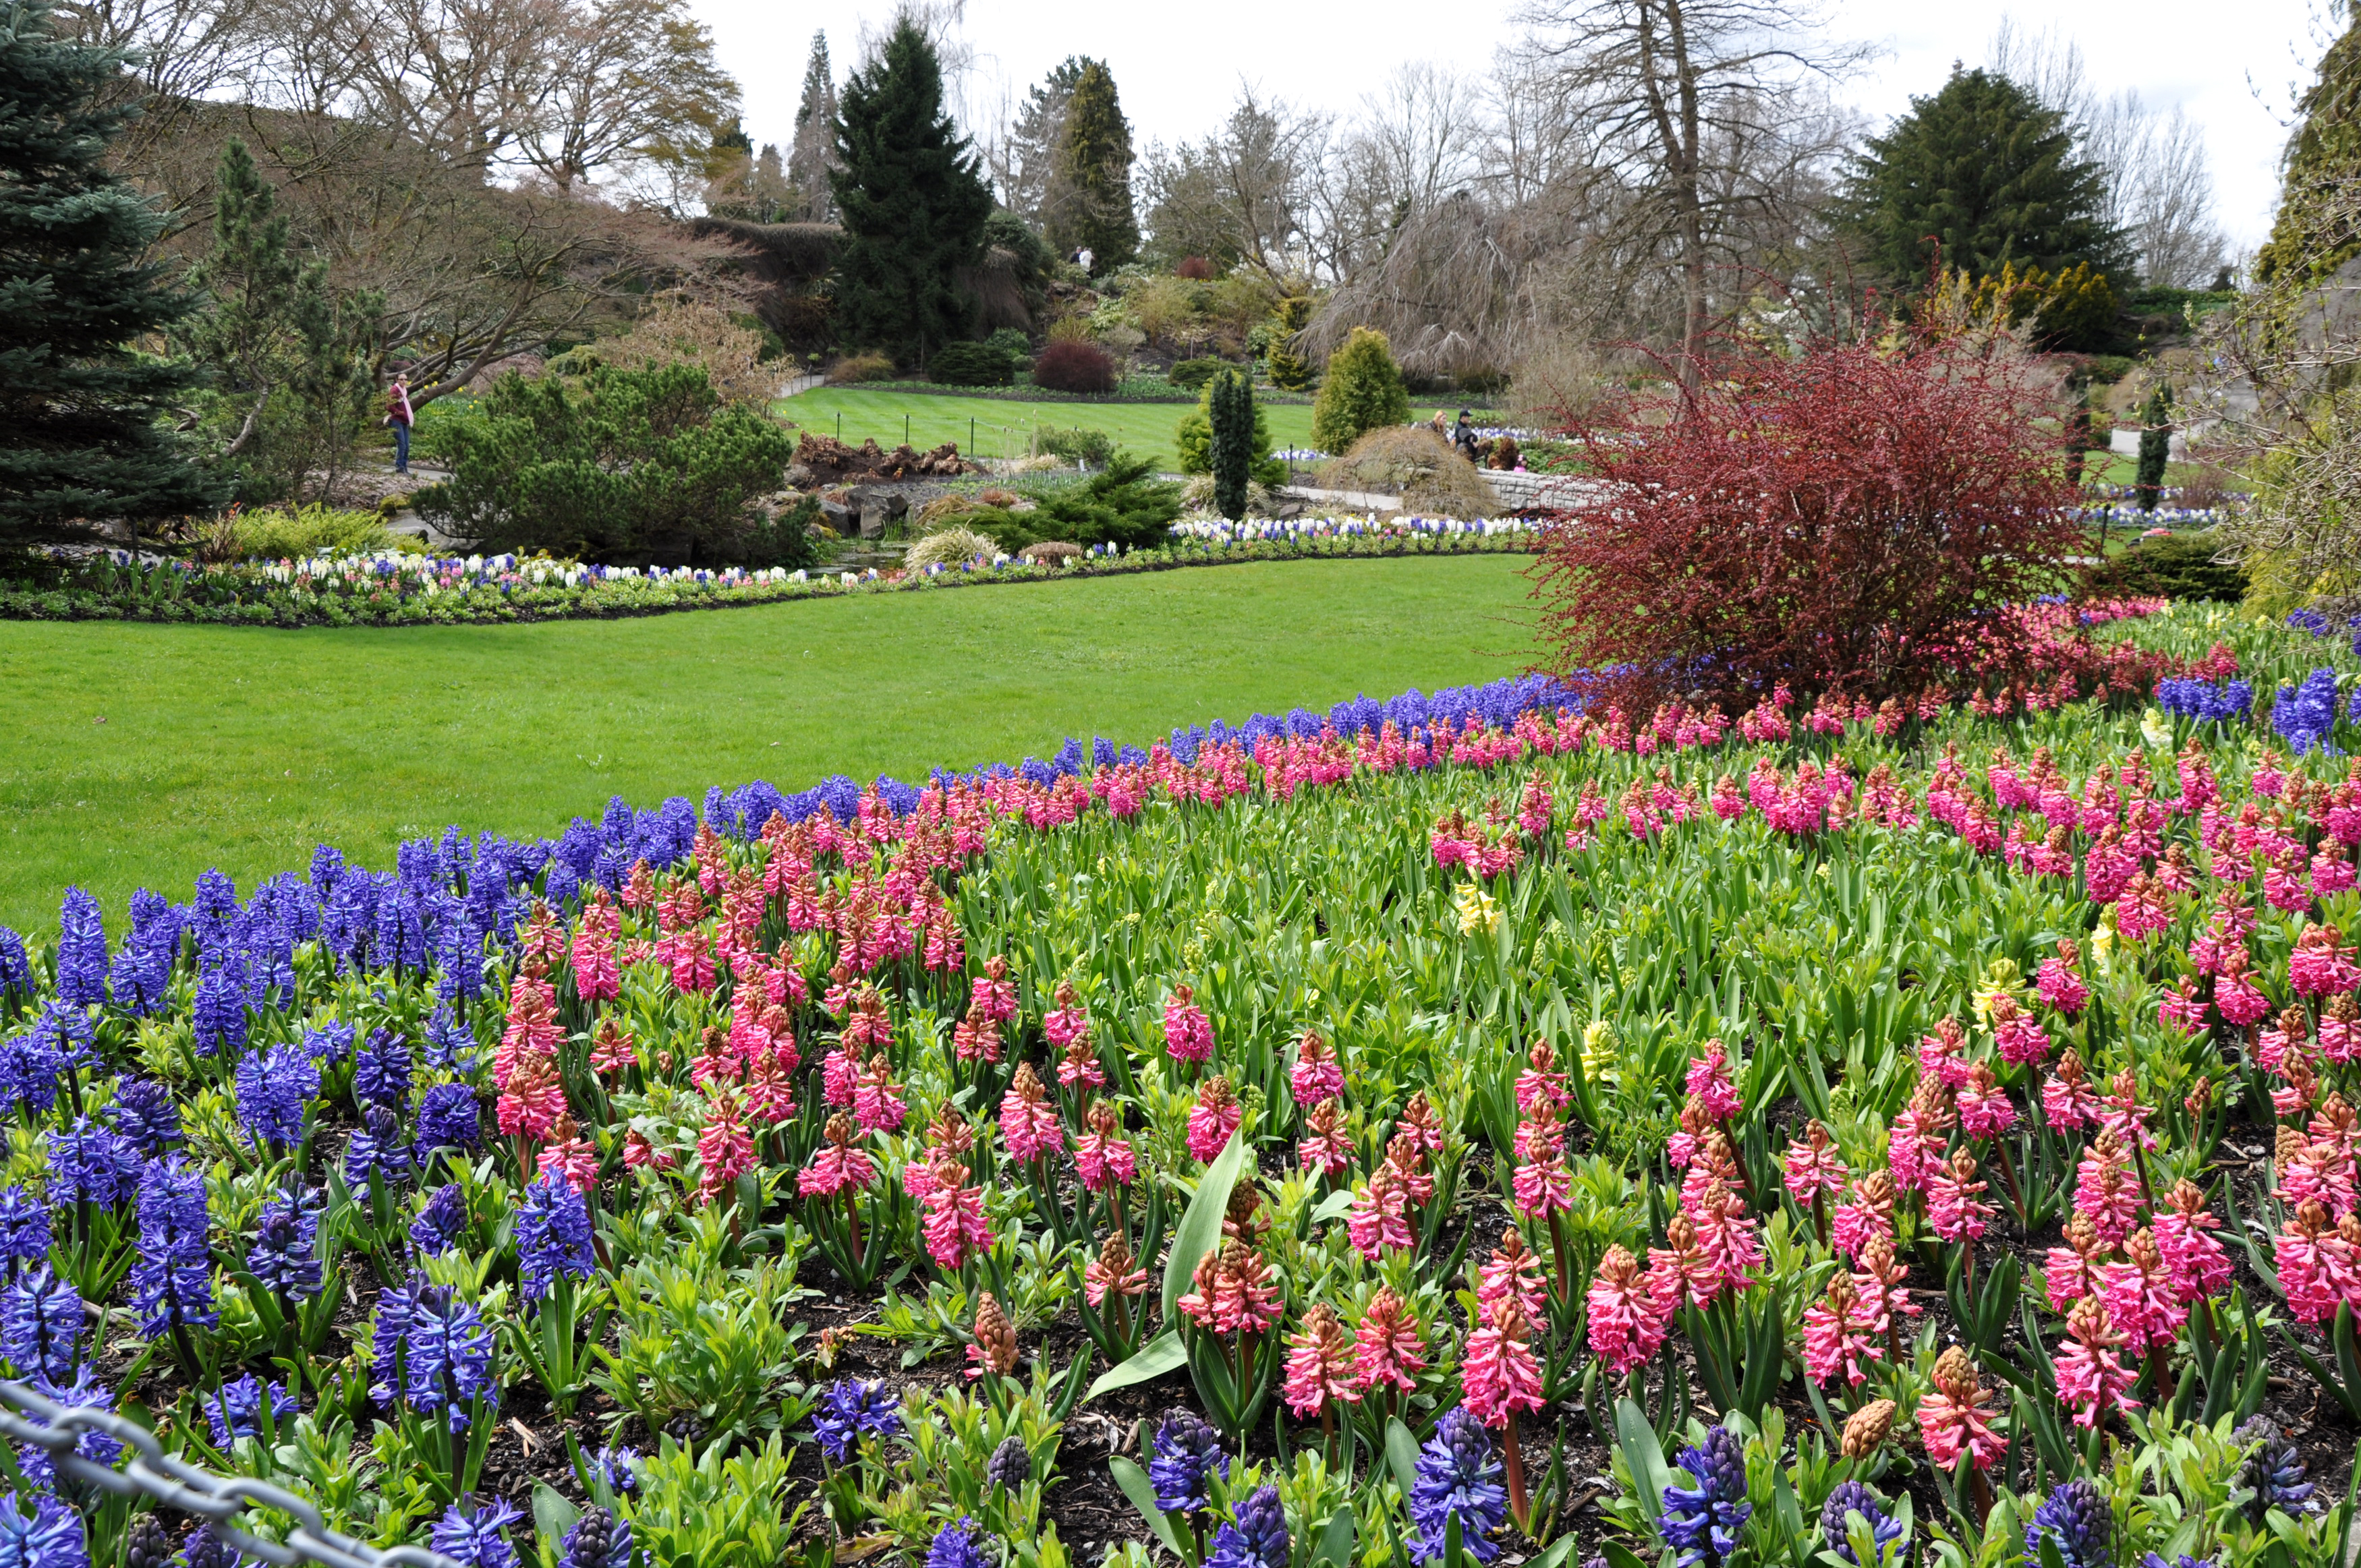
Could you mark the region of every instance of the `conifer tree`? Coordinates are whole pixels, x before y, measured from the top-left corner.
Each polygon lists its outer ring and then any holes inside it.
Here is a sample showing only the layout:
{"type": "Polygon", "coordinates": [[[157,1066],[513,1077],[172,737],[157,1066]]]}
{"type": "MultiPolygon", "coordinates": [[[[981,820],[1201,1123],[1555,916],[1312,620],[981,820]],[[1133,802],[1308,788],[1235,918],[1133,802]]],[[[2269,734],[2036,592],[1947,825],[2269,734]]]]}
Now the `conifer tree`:
{"type": "Polygon", "coordinates": [[[796,115],[795,133],[785,165],[785,181],[792,189],[784,214],[792,222],[829,222],[837,216],[828,175],[835,165],[834,128],[840,110],[825,30],[815,32],[796,115]]]}
{"type": "Polygon", "coordinates": [[[1997,273],[2006,262],[2055,274],[2081,263],[2114,279],[2129,278],[2132,265],[2125,237],[2104,223],[2105,174],[2098,165],[2081,157],[2065,118],[2009,78],[1981,70],[1955,71],[1939,93],[1912,100],[1912,110],[1850,163],[1836,215],[1860,246],[1857,254],[1878,273],[1908,286],[1924,285],[1938,260],[1978,279],[1997,273]]]}
{"type": "Polygon", "coordinates": [[[1003,205],[1037,228],[1047,228],[1065,197],[1065,185],[1059,163],[1068,113],[1074,89],[1088,61],[1082,56],[1070,56],[1030,89],[996,155],[994,171],[1003,205]]]}
{"type": "Polygon", "coordinates": [[[1248,485],[1254,462],[1255,409],[1250,384],[1236,370],[1226,368],[1218,373],[1206,390],[1210,428],[1210,470],[1213,481],[1214,505],[1224,517],[1235,521],[1245,517],[1248,485]]]}
{"type": "Polygon", "coordinates": [[[922,369],[930,350],[963,334],[972,309],[955,275],[978,258],[994,201],[966,137],[959,136],[944,108],[939,56],[907,16],[898,22],[877,59],[846,83],[837,130],[838,168],[829,177],[845,232],[835,271],[839,339],[851,345],[881,348],[922,369]]]}
{"type": "Polygon", "coordinates": [[[1355,327],[1345,343],[1331,355],[1314,403],[1312,444],[1322,450],[1341,455],[1369,429],[1406,422],[1410,414],[1407,386],[1383,334],[1368,327],[1355,327]]]}
{"type": "Polygon", "coordinates": [[[1056,159],[1056,199],[1049,205],[1047,236],[1052,247],[1064,255],[1085,247],[1093,253],[1093,271],[1103,273],[1127,263],[1137,257],[1140,236],[1130,186],[1134,155],[1129,125],[1122,113],[1111,72],[1103,61],[1084,60],[1067,104],[1056,159]]]}
{"type": "Polygon", "coordinates": [[[2141,512],[2153,512],[2158,504],[2169,455],[2171,387],[2160,383],[2151,393],[2143,409],[2135,483],[2136,501],[2141,512]]]}
{"type": "Polygon", "coordinates": [[[185,313],[191,302],[167,288],[145,254],[165,219],[105,167],[107,142],[122,131],[129,112],[103,107],[123,66],[122,53],[61,38],[49,0],[9,0],[0,11],[0,553],[89,535],[93,521],[168,516],[210,508],[215,490],[159,420],[197,379],[196,368],[139,351],[185,313]]]}

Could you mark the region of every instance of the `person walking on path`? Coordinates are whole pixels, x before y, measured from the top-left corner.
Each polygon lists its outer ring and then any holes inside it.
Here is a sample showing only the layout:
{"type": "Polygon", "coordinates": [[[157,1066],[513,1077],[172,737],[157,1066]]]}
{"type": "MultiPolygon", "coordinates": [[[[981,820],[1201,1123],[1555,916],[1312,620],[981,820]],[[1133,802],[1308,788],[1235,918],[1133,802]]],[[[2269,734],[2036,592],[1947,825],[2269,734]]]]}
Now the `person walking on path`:
{"type": "Polygon", "coordinates": [[[388,393],[385,423],[392,429],[395,441],[395,461],[393,473],[402,476],[409,475],[409,450],[414,414],[410,399],[405,374],[396,374],[388,393]]]}

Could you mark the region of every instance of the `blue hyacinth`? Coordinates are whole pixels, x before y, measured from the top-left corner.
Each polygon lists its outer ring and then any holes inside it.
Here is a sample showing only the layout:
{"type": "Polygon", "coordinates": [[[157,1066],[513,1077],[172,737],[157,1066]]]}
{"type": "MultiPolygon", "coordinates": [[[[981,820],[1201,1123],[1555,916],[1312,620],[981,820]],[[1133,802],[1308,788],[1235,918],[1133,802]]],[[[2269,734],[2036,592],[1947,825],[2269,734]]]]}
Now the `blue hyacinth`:
{"type": "Polygon", "coordinates": [[[198,1053],[207,1057],[242,1050],[247,1041],[249,1026],[244,987],[225,959],[217,958],[201,959],[199,974],[192,1003],[192,1028],[198,1053]]]}
{"type": "Polygon", "coordinates": [[[401,1352],[404,1403],[423,1417],[443,1416],[452,1431],[462,1431],[468,1422],[467,1405],[473,1400],[497,1401],[498,1389],[491,1367],[492,1332],[478,1311],[444,1287],[426,1286],[418,1290],[409,1306],[401,1352]]]}
{"type": "Polygon", "coordinates": [[[414,1063],[409,1044],[394,1030],[375,1029],[356,1055],[353,1091],[356,1101],[364,1105],[377,1105],[398,1111],[408,1100],[414,1063]]]}
{"type": "Polygon", "coordinates": [[[2233,678],[2219,685],[2193,678],[2167,677],[2157,684],[2156,696],[2158,706],[2167,712],[2208,722],[2228,724],[2245,720],[2251,708],[2254,692],[2251,682],[2233,678]]]}
{"type": "Polygon", "coordinates": [[[2307,1479],[2307,1468],[2301,1451],[2269,1418],[2257,1416],[2238,1428],[2233,1437],[2243,1445],[2252,1445],[2238,1472],[2236,1485],[2247,1493],[2240,1507],[2251,1522],[2260,1527],[2272,1508],[2292,1516],[2303,1509],[2313,1495],[2315,1485],[2307,1479]]]}
{"type": "Polygon", "coordinates": [[[236,1099],[241,1121],[256,1138],[281,1146],[302,1142],[306,1109],[320,1089],[320,1069],[299,1046],[282,1043],[249,1055],[238,1063],[236,1074],[236,1099]]]}
{"type": "Polygon", "coordinates": [[[0,992],[13,992],[20,995],[29,994],[32,988],[31,968],[21,936],[12,928],[0,926],[0,992]]]}
{"type": "Polygon", "coordinates": [[[140,1234],[130,1278],[143,1334],[152,1339],[186,1325],[212,1327],[218,1319],[212,1294],[206,1190],[203,1174],[187,1168],[177,1156],[147,1164],[142,1178],[137,1208],[140,1234]]]}
{"type": "Polygon", "coordinates": [[[515,1224],[524,1299],[534,1303],[546,1298],[560,1278],[587,1279],[595,1269],[592,1228],[585,1201],[561,1176],[554,1172],[527,1186],[515,1224]]]}
{"type": "Polygon", "coordinates": [[[1846,1517],[1849,1512],[1858,1512],[1870,1527],[1874,1543],[1881,1555],[1884,1548],[1903,1536],[1903,1525],[1885,1512],[1882,1498],[1858,1480],[1839,1483],[1829,1495],[1823,1507],[1821,1524],[1827,1550],[1858,1568],[1861,1568],[1850,1544],[1846,1517]]]}
{"type": "Polygon", "coordinates": [[[841,1464],[851,1456],[862,1434],[884,1438],[896,1435],[902,1431],[897,1401],[880,1380],[840,1379],[824,1393],[813,1418],[817,1438],[830,1462],[841,1464]]]}
{"type": "Polygon", "coordinates": [[[1207,1561],[1208,1568],[1289,1568],[1291,1542],[1286,1525],[1285,1511],[1275,1485],[1264,1485],[1234,1508],[1234,1521],[1222,1524],[1216,1530],[1207,1561]]]}
{"type": "Polygon", "coordinates": [[[409,1229],[410,1242],[423,1255],[436,1255],[454,1247],[469,1222],[465,1193],[459,1183],[451,1182],[437,1189],[409,1229]]]}
{"type": "Polygon", "coordinates": [[[417,1147],[421,1150],[449,1148],[472,1151],[481,1144],[480,1111],[475,1091],[464,1083],[441,1083],[428,1088],[423,1095],[417,1121],[417,1147]]]}
{"type": "Polygon", "coordinates": [[[959,1520],[939,1530],[930,1545],[926,1559],[926,1568],[990,1568],[989,1560],[977,1541],[974,1521],[963,1515],[959,1520]]]}
{"type": "Polygon", "coordinates": [[[67,1066],[66,1041],[77,1022],[86,1033],[87,1016],[54,1002],[48,1004],[31,1027],[0,1040],[0,1096],[11,1108],[25,1109],[37,1114],[48,1113],[57,1102],[60,1080],[67,1066]]]}
{"type": "Polygon", "coordinates": [[[1177,1408],[1167,1412],[1152,1439],[1148,1472],[1159,1509],[1166,1512],[1190,1512],[1208,1507],[1208,1476],[1217,1472],[1225,1481],[1229,1474],[1229,1456],[1221,1450],[1218,1432],[1191,1411],[1177,1408]]]}
{"type": "Polygon", "coordinates": [[[1410,1550],[1422,1563],[1439,1562],[1444,1554],[1449,1519],[1458,1518],[1464,1552],[1477,1563],[1490,1563],[1501,1549],[1493,1537],[1508,1519],[1508,1497],[1501,1481],[1502,1466],[1488,1430],[1462,1407],[1453,1407],[1438,1420],[1434,1433],[1422,1448],[1414,1468],[1415,1479],[1408,1508],[1415,1528],[1410,1550]]]}
{"type": "Polygon", "coordinates": [[[1703,1443],[1682,1452],[1678,1463],[1697,1483],[1691,1487],[1667,1486],[1659,1528],[1665,1541],[1676,1549],[1681,1568],[1703,1560],[1716,1568],[1737,1544],[1738,1533],[1751,1516],[1742,1445],[1725,1427],[1716,1426],[1708,1432],[1703,1443]]]}
{"type": "Polygon", "coordinates": [[[13,1494],[0,1497],[0,1563],[33,1568],[89,1568],[87,1541],[81,1515],[53,1496],[13,1494]]]}
{"type": "Polygon", "coordinates": [[[429,1546],[468,1568],[518,1568],[519,1556],[506,1531],[524,1518],[522,1511],[503,1500],[497,1499],[472,1507],[455,1503],[430,1530],[429,1546]]]}
{"type": "Polygon", "coordinates": [[[117,1079],[112,1115],[116,1130],[144,1159],[165,1155],[183,1135],[179,1112],[168,1091],[160,1084],[148,1079],[127,1076],[117,1079]]]}
{"type": "Polygon", "coordinates": [[[2301,685],[2279,687],[2271,713],[2272,727],[2300,755],[2317,748],[2333,754],[2336,750],[2330,740],[2337,718],[2336,672],[2331,667],[2315,668],[2301,685]]]}
{"type": "Polygon", "coordinates": [[[274,1432],[282,1420],[297,1414],[301,1407],[280,1382],[263,1383],[252,1374],[225,1384],[203,1403],[214,1446],[225,1452],[240,1438],[262,1438],[265,1400],[274,1432]]]}
{"type": "Polygon", "coordinates": [[[263,1288],[273,1294],[300,1301],[317,1296],[322,1287],[322,1266],[317,1254],[319,1200],[300,1192],[292,1197],[280,1196],[266,1204],[258,1216],[255,1240],[247,1254],[247,1269],[263,1288]]]}
{"type": "Polygon", "coordinates": [[[563,1539],[557,1568],[630,1568],[632,1557],[632,1533],[630,1522],[596,1505],[587,1508],[563,1539]]]}
{"type": "MultiPolygon", "coordinates": [[[[89,1365],[85,1363],[70,1382],[59,1383],[38,1376],[26,1379],[35,1392],[57,1404],[112,1412],[115,1403],[113,1392],[95,1380],[89,1365]]],[[[29,1442],[16,1445],[18,1469],[32,1486],[44,1491],[55,1489],[55,1467],[49,1451],[29,1442]]],[[[73,1453],[96,1464],[112,1466],[123,1454],[123,1443],[104,1431],[84,1431],[73,1445],[73,1453]]]]}
{"type": "Polygon", "coordinates": [[[2042,1561],[2041,1543],[2046,1540],[2054,1543],[2066,1568],[2113,1568],[2111,1508],[2105,1497],[2089,1480],[2079,1479],[2059,1484],[2035,1511],[2033,1522],[2026,1531],[2025,1560],[2029,1568],[2038,1568],[2042,1561]]]}
{"type": "Polygon", "coordinates": [[[636,1496],[640,1488],[636,1467],[641,1456],[635,1449],[625,1445],[619,1448],[602,1446],[593,1455],[592,1464],[595,1473],[604,1479],[610,1491],[619,1497],[636,1496]]]}
{"type": "Polygon", "coordinates": [[[136,1194],[144,1160],[137,1146],[125,1136],[82,1115],[69,1129],[50,1131],[46,1138],[49,1157],[51,1200],[60,1204],[86,1201],[112,1210],[136,1194]]]}
{"type": "Polygon", "coordinates": [[[79,1359],[79,1340],[84,1326],[83,1303],[73,1287],[45,1265],[29,1269],[0,1292],[0,1345],[19,1377],[39,1377],[59,1385],[73,1382],[79,1359]]]}
{"type": "Polygon", "coordinates": [[[0,1190],[0,1259],[5,1259],[7,1273],[12,1277],[26,1266],[41,1264],[47,1257],[52,1244],[52,1229],[49,1212],[45,1203],[21,1187],[12,1186],[0,1190]]]}
{"type": "Polygon", "coordinates": [[[371,1104],[362,1113],[362,1127],[347,1146],[343,1170],[348,1186],[364,1190],[380,1180],[390,1185],[406,1181],[412,1172],[414,1151],[402,1138],[401,1125],[393,1112],[380,1104],[371,1104]]]}
{"type": "Polygon", "coordinates": [[[60,943],[56,954],[56,978],[58,995],[66,1003],[78,1007],[103,1005],[107,1000],[108,950],[102,913],[97,898],[78,886],[67,889],[61,905],[60,943]]]}

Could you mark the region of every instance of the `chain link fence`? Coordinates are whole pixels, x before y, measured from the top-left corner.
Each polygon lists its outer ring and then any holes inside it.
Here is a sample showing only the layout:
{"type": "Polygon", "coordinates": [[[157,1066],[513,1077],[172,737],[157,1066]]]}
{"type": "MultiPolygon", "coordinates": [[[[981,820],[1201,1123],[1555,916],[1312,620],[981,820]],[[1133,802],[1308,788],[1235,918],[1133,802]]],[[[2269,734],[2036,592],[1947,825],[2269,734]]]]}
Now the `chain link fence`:
{"type": "Polygon", "coordinates": [[[0,1380],[0,1436],[46,1450],[58,1475],[116,1496],[150,1498],[162,1506],[209,1522],[223,1543],[274,1568],[319,1563],[328,1568],[465,1568],[445,1554],[412,1546],[375,1547],[328,1529],[314,1505],[290,1491],[258,1479],[220,1475],[167,1453],[153,1432],[125,1418],[95,1409],[60,1405],[19,1382],[0,1380]],[[292,1519],[295,1527],[284,1542],[258,1538],[230,1522],[249,1508],[269,1509],[292,1519]],[[121,1470],[80,1457],[73,1450],[84,1432],[103,1433],[124,1445],[128,1456],[121,1470]]]}

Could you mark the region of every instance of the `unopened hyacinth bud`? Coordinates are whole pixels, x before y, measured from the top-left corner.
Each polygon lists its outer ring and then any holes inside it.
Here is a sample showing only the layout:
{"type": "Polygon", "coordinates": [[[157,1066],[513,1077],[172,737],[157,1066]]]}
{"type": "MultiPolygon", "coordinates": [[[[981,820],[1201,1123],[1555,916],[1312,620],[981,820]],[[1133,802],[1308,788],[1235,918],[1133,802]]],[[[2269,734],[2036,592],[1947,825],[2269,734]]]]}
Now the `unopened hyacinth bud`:
{"type": "Polygon", "coordinates": [[[2027,1561],[2039,1562],[2041,1543],[2046,1540],[2055,1544],[2068,1568],[2113,1568],[2111,1508],[2104,1495],[2089,1480],[2078,1479],[2059,1484],[2036,1510],[2033,1523],[2026,1534],[2027,1561]]]}
{"type": "Polygon", "coordinates": [[[981,1368],[1005,1377],[1014,1370],[1017,1354],[1016,1333],[994,1294],[987,1291],[981,1295],[976,1312],[971,1359],[981,1368]]]}
{"type": "Polygon", "coordinates": [[[1021,1434],[1011,1434],[995,1448],[987,1462],[985,1472],[987,1481],[994,1486],[1014,1491],[1032,1478],[1031,1455],[1021,1434]]]}
{"type": "Polygon", "coordinates": [[[598,1506],[589,1507],[565,1536],[557,1568],[629,1568],[633,1555],[631,1524],[598,1506]]]}
{"type": "Polygon", "coordinates": [[[2241,1443],[2254,1445],[2239,1469],[2236,1485],[2249,1495],[2239,1505],[2250,1521],[2259,1527],[2272,1508],[2294,1515],[2312,1496],[2315,1486],[2306,1479],[2306,1465],[2296,1444],[2287,1440],[2275,1422],[2259,1415],[2237,1429],[2233,1438],[2241,1443]]]}
{"type": "Polygon", "coordinates": [[[179,1544],[156,1514],[145,1514],[133,1521],[125,1540],[125,1568],[168,1568],[179,1549],[179,1544]]]}
{"type": "Polygon", "coordinates": [[[1847,1420],[1841,1435],[1840,1453],[1848,1459],[1862,1460],[1872,1456],[1885,1442],[1897,1409],[1895,1401],[1881,1398],[1865,1404],[1847,1420]]]}

